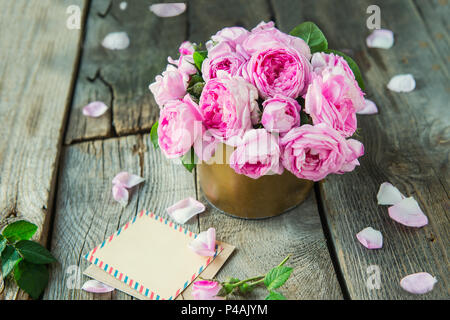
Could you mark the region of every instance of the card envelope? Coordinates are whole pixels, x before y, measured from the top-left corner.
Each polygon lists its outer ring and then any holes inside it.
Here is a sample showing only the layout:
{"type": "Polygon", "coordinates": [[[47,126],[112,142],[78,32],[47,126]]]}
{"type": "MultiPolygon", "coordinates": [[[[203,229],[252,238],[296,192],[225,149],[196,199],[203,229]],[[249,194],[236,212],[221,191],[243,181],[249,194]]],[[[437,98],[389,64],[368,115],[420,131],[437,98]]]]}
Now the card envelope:
{"type": "Polygon", "coordinates": [[[188,244],[198,235],[185,228],[150,212],[142,210],[137,216],[91,251],[85,255],[86,259],[107,273],[136,291],[141,295],[153,300],[171,300],[176,298],[213,260],[223,249],[223,245],[217,245],[215,255],[211,257],[201,257],[188,248],[188,244]]]}

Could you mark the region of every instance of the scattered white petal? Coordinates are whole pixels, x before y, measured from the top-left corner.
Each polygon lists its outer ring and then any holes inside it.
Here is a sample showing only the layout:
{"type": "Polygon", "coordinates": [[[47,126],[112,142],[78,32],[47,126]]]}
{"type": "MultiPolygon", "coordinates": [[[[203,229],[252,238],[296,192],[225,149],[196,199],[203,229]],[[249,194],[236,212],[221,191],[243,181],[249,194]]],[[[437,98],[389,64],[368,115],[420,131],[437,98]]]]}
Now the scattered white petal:
{"type": "Polygon", "coordinates": [[[378,205],[394,205],[401,201],[401,200],[405,198],[396,187],[395,187],[391,184],[387,182],[385,182],[381,184],[377,195],[378,205]]]}
{"type": "Polygon", "coordinates": [[[355,113],[362,115],[366,115],[377,114],[378,112],[378,110],[376,104],[372,101],[368,99],[365,99],[365,105],[363,109],[355,113]]]}
{"type": "Polygon", "coordinates": [[[129,197],[129,193],[127,189],[121,185],[113,185],[112,190],[113,195],[114,199],[124,206],[126,206],[128,203],[129,197]]]}
{"type": "Polygon", "coordinates": [[[126,4],[128,3],[124,1],[120,3],[119,8],[122,10],[126,10],[128,4],[126,4]]]}
{"type": "Polygon", "coordinates": [[[366,43],[369,48],[377,48],[388,49],[392,47],[394,43],[394,35],[392,31],[391,30],[383,29],[377,29],[379,30],[374,30],[366,39],[366,43]]]}
{"type": "Polygon", "coordinates": [[[82,111],[84,116],[93,117],[99,117],[105,113],[107,111],[108,107],[104,102],[98,101],[94,101],[85,106],[82,111]]]}
{"type": "Polygon", "coordinates": [[[150,11],[151,11],[156,15],[160,17],[173,17],[182,14],[186,9],[186,4],[184,3],[162,3],[158,4],[154,4],[150,6],[150,11]]]}
{"type": "Polygon", "coordinates": [[[105,293],[110,292],[114,290],[114,288],[107,285],[96,280],[90,280],[86,282],[85,282],[82,288],[85,291],[93,293],[105,293]]]}
{"type": "Polygon", "coordinates": [[[189,248],[199,255],[202,256],[214,256],[215,252],[216,234],[216,232],[214,228],[210,228],[206,231],[202,232],[189,244],[189,248]]]}
{"type": "Polygon", "coordinates": [[[389,216],[394,220],[404,225],[412,227],[421,227],[428,224],[428,220],[427,216],[423,213],[415,199],[411,197],[402,200],[393,206],[388,208],[389,216]]]}
{"type": "Polygon", "coordinates": [[[102,46],[108,49],[113,50],[121,50],[125,49],[129,46],[130,42],[129,38],[126,32],[112,32],[114,33],[110,33],[103,39],[102,44],[102,46]]]}
{"type": "Polygon", "coordinates": [[[167,213],[171,216],[173,220],[179,224],[183,224],[185,223],[194,216],[204,211],[205,211],[205,205],[200,202],[190,197],[178,202],[168,208],[167,209],[167,213]]]}
{"type": "Polygon", "coordinates": [[[432,290],[434,286],[437,282],[437,279],[428,273],[424,272],[412,274],[403,278],[400,282],[400,286],[406,291],[415,294],[423,294],[428,292],[432,290]]]}
{"type": "Polygon", "coordinates": [[[115,176],[111,182],[115,185],[120,185],[128,189],[133,187],[145,181],[145,179],[137,175],[131,174],[127,172],[121,172],[115,176]]]}
{"type": "Polygon", "coordinates": [[[377,249],[382,248],[383,240],[383,238],[381,232],[372,228],[373,227],[367,227],[358,233],[356,236],[359,242],[365,247],[369,249],[377,249]]]}
{"type": "Polygon", "coordinates": [[[388,89],[395,92],[410,92],[414,90],[416,85],[415,79],[414,79],[413,75],[409,74],[402,74],[392,77],[387,86],[388,89]]]}

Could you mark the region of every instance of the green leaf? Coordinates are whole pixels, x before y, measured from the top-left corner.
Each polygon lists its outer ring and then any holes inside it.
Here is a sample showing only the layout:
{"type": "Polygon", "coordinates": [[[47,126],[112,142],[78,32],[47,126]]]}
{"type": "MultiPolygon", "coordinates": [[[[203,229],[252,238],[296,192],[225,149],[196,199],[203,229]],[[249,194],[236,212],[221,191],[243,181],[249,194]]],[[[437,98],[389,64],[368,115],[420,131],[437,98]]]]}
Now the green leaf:
{"type": "Polygon", "coordinates": [[[192,147],[191,150],[187,153],[181,158],[181,161],[184,167],[190,172],[194,169],[196,165],[195,162],[195,153],[192,147]]]}
{"type": "Polygon", "coordinates": [[[187,92],[192,95],[196,98],[199,99],[203,90],[205,83],[203,82],[198,82],[191,87],[187,89],[187,92]]]}
{"type": "Polygon", "coordinates": [[[268,272],[264,279],[264,283],[269,291],[270,291],[279,287],[283,285],[287,280],[290,276],[294,268],[282,266],[277,266],[268,272]]]}
{"type": "Polygon", "coordinates": [[[7,241],[0,233],[0,253],[2,253],[6,246],[7,242],[7,241]]]}
{"type": "Polygon", "coordinates": [[[195,65],[200,72],[201,70],[203,61],[204,61],[207,56],[208,52],[206,51],[195,51],[193,55],[193,57],[195,65]]]}
{"type": "Polygon", "coordinates": [[[341,52],[336,50],[334,50],[328,49],[330,50],[325,50],[326,53],[333,53],[340,56],[344,58],[353,72],[356,80],[358,84],[362,91],[365,91],[365,85],[359,68],[357,64],[352,58],[341,52]]]}
{"type": "Polygon", "coordinates": [[[281,293],[274,291],[270,291],[269,295],[265,297],[265,300],[286,300],[286,296],[285,298],[281,293]]]}
{"type": "Polygon", "coordinates": [[[38,243],[32,241],[26,240],[22,240],[15,244],[16,249],[17,249],[26,261],[38,264],[46,264],[51,263],[56,261],[56,260],[49,251],[38,243]]]}
{"type": "Polygon", "coordinates": [[[308,44],[310,48],[312,53],[324,51],[328,48],[328,43],[326,38],[322,32],[317,25],[312,22],[305,22],[300,24],[293,29],[290,33],[290,35],[295,36],[301,38],[308,44]]]}
{"type": "Polygon", "coordinates": [[[22,260],[15,266],[14,271],[14,277],[16,282],[19,287],[30,295],[34,299],[38,299],[41,294],[44,290],[47,285],[49,276],[46,266],[38,264],[35,264],[22,260]]]}
{"type": "Polygon", "coordinates": [[[7,245],[1,255],[1,269],[3,278],[6,278],[9,274],[14,268],[15,266],[22,258],[12,245],[7,245]]]}
{"type": "Polygon", "coordinates": [[[201,75],[197,74],[196,74],[192,76],[189,82],[188,87],[192,87],[193,86],[197,83],[202,82],[204,82],[204,80],[201,75]]]}
{"type": "Polygon", "coordinates": [[[4,237],[8,239],[9,242],[13,243],[20,240],[29,240],[36,232],[38,227],[34,224],[27,221],[21,220],[22,221],[17,221],[10,224],[4,229],[2,233],[4,237]]]}
{"type": "Polygon", "coordinates": [[[157,133],[159,123],[156,121],[153,126],[152,126],[150,135],[152,143],[155,149],[157,149],[159,148],[158,137],[158,131],[157,133]]]}

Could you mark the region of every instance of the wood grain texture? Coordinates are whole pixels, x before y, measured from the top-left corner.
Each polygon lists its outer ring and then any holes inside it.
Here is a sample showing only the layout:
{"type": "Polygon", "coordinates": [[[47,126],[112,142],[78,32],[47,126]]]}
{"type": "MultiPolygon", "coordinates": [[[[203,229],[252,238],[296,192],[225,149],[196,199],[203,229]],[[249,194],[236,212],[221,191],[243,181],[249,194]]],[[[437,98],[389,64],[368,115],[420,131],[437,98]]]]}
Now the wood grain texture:
{"type": "Polygon", "coordinates": [[[204,44],[213,35],[218,31],[225,27],[241,26],[250,30],[262,21],[270,21],[272,14],[269,1],[265,0],[254,0],[250,1],[234,0],[223,1],[219,0],[198,0],[189,2],[189,7],[188,11],[189,17],[189,40],[194,42],[204,44]]]}
{"type": "MultiPolygon", "coordinates": [[[[215,226],[218,239],[236,246],[236,250],[232,257],[218,273],[217,278],[223,282],[230,277],[235,277],[243,279],[264,274],[277,265],[289,254],[293,255],[286,265],[294,268],[291,277],[279,291],[291,300],[310,299],[342,299],[342,293],[330,257],[319,216],[315,197],[313,192],[305,202],[296,208],[280,216],[261,220],[247,220],[234,218],[224,214],[209,204],[207,212],[199,216],[201,232],[215,226]]],[[[251,294],[243,298],[251,300],[255,299],[260,300],[265,298],[267,291],[262,287],[258,287],[251,294]]],[[[208,203],[203,194],[199,189],[200,199],[203,203],[208,203]]],[[[238,299],[243,297],[235,296],[232,299],[238,299]]]]}
{"type": "MultiPolygon", "coordinates": [[[[85,292],[79,288],[88,278],[80,274],[88,266],[88,262],[84,260],[83,255],[100,243],[143,209],[151,210],[164,217],[167,217],[165,209],[177,201],[190,196],[195,197],[195,186],[193,175],[189,173],[180,165],[175,165],[163,157],[160,151],[153,149],[149,135],[142,136],[138,135],[77,144],[65,148],[57,197],[55,217],[51,246],[52,252],[60,263],[52,265],[49,285],[43,299],[132,299],[129,296],[116,290],[112,293],[98,295],[85,292]],[[126,171],[143,176],[147,181],[133,189],[129,204],[124,208],[112,198],[111,183],[113,177],[120,171],[126,171]],[[76,266],[80,268],[79,278],[75,276],[76,267],[69,266],[76,266]],[[70,287],[74,280],[78,280],[78,286],[70,287]]],[[[195,220],[186,226],[193,231],[197,231],[197,221],[195,220]]]]}
{"type": "Polygon", "coordinates": [[[272,1],[279,24],[284,31],[288,31],[300,21],[307,20],[316,21],[327,37],[331,48],[344,49],[351,52],[363,71],[367,89],[367,97],[375,101],[381,113],[371,116],[358,116],[361,139],[365,146],[366,152],[357,171],[341,176],[330,176],[320,186],[326,219],[349,295],[353,299],[449,299],[449,263],[448,259],[449,227],[448,162],[449,150],[450,120],[448,116],[449,85],[448,78],[448,31],[447,19],[449,8],[448,1],[376,1],[381,10],[382,27],[394,30],[395,44],[390,50],[368,49],[365,44],[365,38],[371,32],[365,27],[367,18],[366,9],[374,1],[339,1],[339,6],[333,1],[272,1]],[[419,229],[404,227],[389,218],[386,206],[377,206],[376,195],[380,184],[386,180],[398,187],[402,193],[415,198],[429,219],[429,225],[419,229]],[[438,281],[433,291],[425,295],[415,296],[403,291],[399,285],[399,280],[410,273],[425,271],[437,277],[438,281]],[[367,250],[356,241],[355,234],[367,226],[380,230],[384,237],[384,247],[380,250],[367,250]],[[403,73],[413,73],[417,82],[417,89],[410,93],[395,93],[387,90],[386,86],[391,76],[403,73]],[[380,267],[381,285],[379,290],[369,290],[365,282],[374,272],[366,273],[369,265],[380,267]],[[298,17],[291,14],[298,11],[298,17]]]}
{"type": "MultiPolygon", "coordinates": [[[[20,0],[14,1],[0,0],[0,46],[1,50],[0,69],[0,155],[0,228],[15,220],[23,219],[33,222],[39,227],[34,239],[45,244],[50,220],[59,154],[68,106],[71,96],[74,73],[77,67],[81,30],[71,30],[66,27],[67,14],[66,10],[69,5],[78,5],[82,15],[85,8],[85,0],[53,1],[49,0],[35,1],[20,0]]],[[[7,287],[0,295],[0,299],[19,299],[28,297],[18,290],[13,281],[7,281],[7,287]]]]}
{"type": "Polygon", "coordinates": [[[70,144],[74,142],[90,139],[118,136],[142,132],[148,132],[159,115],[159,108],[148,88],[149,84],[154,81],[155,76],[166,68],[168,56],[176,57],[178,53],[178,47],[187,38],[187,13],[171,18],[159,18],[149,10],[149,4],[160,1],[129,0],[126,10],[119,9],[120,0],[98,0],[92,1],[87,23],[87,31],[80,68],[80,73],[75,91],[74,103],[71,109],[65,143],[70,144]],[[100,44],[107,34],[118,31],[127,33],[130,39],[129,47],[123,50],[108,50],[100,44]],[[102,100],[111,107],[100,119],[89,119],[83,116],[81,110],[87,103],[96,100],[102,100]]]}

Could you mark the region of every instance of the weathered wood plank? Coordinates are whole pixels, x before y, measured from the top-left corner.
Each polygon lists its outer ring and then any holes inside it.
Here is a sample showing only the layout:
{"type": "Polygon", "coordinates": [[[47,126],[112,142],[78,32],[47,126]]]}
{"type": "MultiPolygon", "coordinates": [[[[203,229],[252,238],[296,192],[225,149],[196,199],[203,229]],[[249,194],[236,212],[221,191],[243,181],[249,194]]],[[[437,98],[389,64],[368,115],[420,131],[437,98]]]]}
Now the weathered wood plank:
{"type": "MultiPolygon", "coordinates": [[[[311,195],[303,205],[279,217],[263,220],[253,221],[236,219],[222,214],[209,205],[208,212],[199,216],[200,228],[203,232],[210,227],[216,227],[218,239],[236,245],[236,252],[219,273],[217,278],[224,280],[230,276],[242,278],[253,276],[264,273],[282,261],[287,254],[292,253],[293,257],[289,264],[294,267],[294,272],[283,291],[289,299],[342,299],[342,293],[338,283],[328,251],[322,229],[314,195],[311,195]]],[[[269,21],[273,15],[268,1],[195,1],[190,4],[189,10],[190,32],[190,40],[199,43],[204,43],[213,34],[223,27],[239,25],[250,29],[256,26],[260,21],[269,21]],[[214,16],[214,20],[204,13],[210,11],[214,16]]],[[[248,299],[264,299],[266,293],[261,289],[257,289],[248,299]]],[[[206,202],[204,195],[198,189],[201,202],[206,202]]]]}
{"type": "MultiPolygon", "coordinates": [[[[236,251],[231,258],[218,274],[217,278],[223,281],[230,277],[235,277],[243,279],[266,273],[284,259],[289,254],[293,255],[286,265],[294,268],[293,275],[280,290],[289,300],[310,299],[342,299],[342,292],[335,273],[323,233],[314,192],[309,197],[302,205],[280,216],[262,220],[247,220],[234,218],[226,215],[208,204],[208,211],[200,216],[200,229],[203,231],[215,226],[218,239],[236,245],[236,251]]],[[[262,288],[257,288],[247,299],[264,299],[268,292],[262,288]]],[[[203,194],[199,189],[200,199],[203,203],[208,203],[203,194]]]]}
{"type": "MultiPolygon", "coordinates": [[[[68,5],[78,5],[82,14],[87,2],[83,0],[63,1],[32,1],[20,0],[14,1],[0,0],[0,46],[1,50],[0,67],[1,84],[0,89],[0,227],[17,219],[26,219],[38,225],[39,229],[34,239],[46,243],[54,192],[56,173],[68,105],[71,97],[73,77],[78,65],[78,55],[82,30],[71,30],[66,28],[67,10],[68,5]]],[[[0,299],[17,299],[28,298],[11,281],[7,281],[7,287],[0,295],[0,299]]]]}
{"type": "Polygon", "coordinates": [[[269,21],[271,18],[271,12],[268,0],[254,0],[250,1],[234,0],[223,1],[217,0],[197,0],[189,3],[189,40],[198,43],[205,43],[211,36],[224,27],[241,26],[250,30],[262,21],[269,21]]]}
{"type": "Polygon", "coordinates": [[[362,158],[361,167],[351,174],[329,177],[321,185],[321,192],[326,218],[347,289],[352,299],[432,299],[449,297],[448,245],[449,241],[448,192],[448,157],[449,125],[448,108],[449,89],[448,80],[448,38],[445,12],[449,12],[448,1],[377,1],[381,9],[382,27],[394,30],[396,42],[391,50],[367,49],[364,38],[371,32],[366,27],[366,9],[372,1],[339,1],[339,6],[333,1],[273,1],[277,19],[286,32],[302,20],[316,21],[327,36],[331,47],[351,49],[365,76],[368,97],[376,102],[380,110],[380,115],[358,117],[361,139],[366,149],[366,155],[362,158]],[[380,183],[388,181],[399,187],[400,191],[409,196],[414,196],[430,220],[430,224],[421,229],[407,228],[391,220],[387,212],[387,207],[377,206],[376,196],[380,183]],[[421,296],[414,296],[400,289],[399,282],[404,275],[425,270],[437,277],[439,282],[431,293],[421,296]],[[383,249],[371,251],[364,248],[356,241],[355,234],[369,225],[383,232],[385,242],[383,249]],[[385,88],[391,76],[400,73],[412,73],[416,77],[417,87],[414,92],[406,94],[393,93],[385,88]],[[370,264],[380,267],[381,285],[380,290],[370,290],[365,283],[373,271],[367,273],[367,268],[370,264]],[[299,12],[297,18],[291,12],[299,12]]]}
{"type": "MultiPolygon", "coordinates": [[[[159,150],[154,150],[148,135],[142,136],[138,135],[76,144],[65,148],[57,197],[55,217],[51,246],[51,250],[60,263],[52,265],[50,276],[50,283],[44,295],[44,299],[131,299],[131,297],[116,290],[112,294],[96,295],[84,292],[78,287],[72,289],[67,286],[74,278],[74,269],[67,269],[71,266],[78,266],[81,272],[79,284],[83,284],[88,278],[81,275],[81,273],[88,265],[83,256],[143,209],[151,210],[162,216],[166,216],[165,208],[179,200],[191,196],[195,197],[195,185],[193,176],[180,165],[175,165],[164,158],[159,150]],[[141,175],[147,180],[133,191],[128,206],[124,208],[112,199],[111,180],[119,171],[127,171],[141,175]]],[[[197,222],[195,218],[187,227],[197,232],[197,222]]]]}
{"type": "Polygon", "coordinates": [[[142,0],[129,1],[126,10],[119,9],[120,0],[97,0],[92,2],[87,23],[87,31],[81,63],[80,72],[75,92],[74,103],[71,110],[65,143],[69,144],[73,142],[102,137],[109,137],[139,132],[148,132],[159,115],[159,108],[156,104],[153,97],[148,89],[148,85],[154,81],[154,77],[165,69],[168,55],[176,56],[178,47],[186,38],[187,26],[187,17],[185,13],[179,16],[171,18],[159,18],[148,9],[151,2],[142,0]],[[107,34],[119,31],[127,32],[130,39],[130,45],[127,49],[114,51],[106,49],[100,44],[107,34]],[[81,108],[93,100],[102,100],[110,106],[108,112],[99,119],[88,119],[82,115],[81,108]]]}

